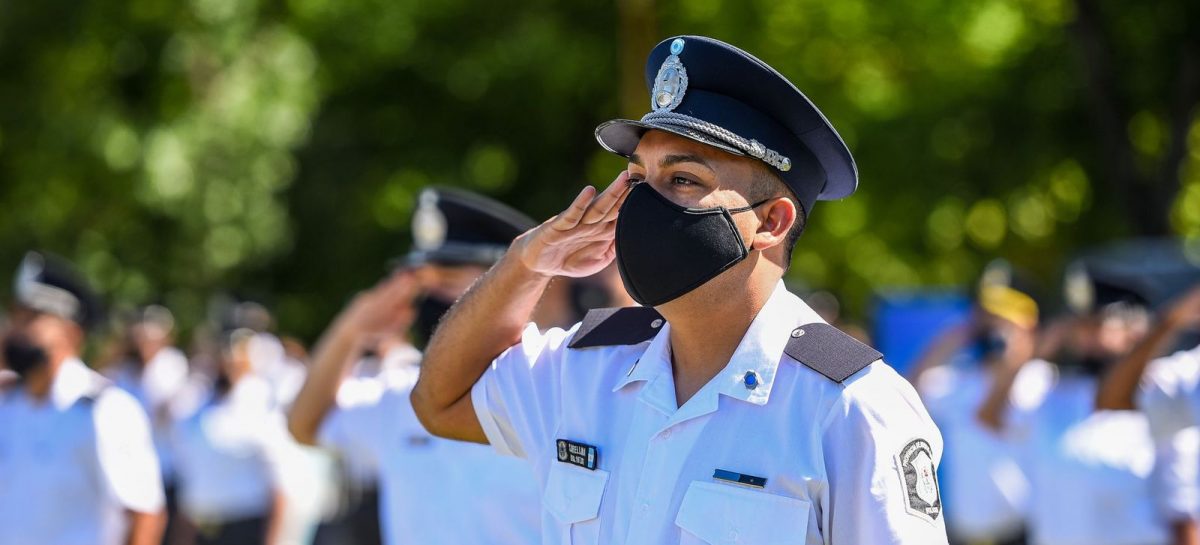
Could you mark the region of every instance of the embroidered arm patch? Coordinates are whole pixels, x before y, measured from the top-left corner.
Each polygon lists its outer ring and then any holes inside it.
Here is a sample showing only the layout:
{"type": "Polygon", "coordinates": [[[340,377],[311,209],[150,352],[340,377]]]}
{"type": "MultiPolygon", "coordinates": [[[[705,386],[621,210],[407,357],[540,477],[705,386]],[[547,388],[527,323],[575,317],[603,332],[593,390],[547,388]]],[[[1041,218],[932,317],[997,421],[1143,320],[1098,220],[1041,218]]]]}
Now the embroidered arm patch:
{"type": "Polygon", "coordinates": [[[913,439],[896,456],[897,467],[900,475],[906,510],[911,514],[932,523],[940,516],[942,508],[932,449],[925,439],[913,439]]]}

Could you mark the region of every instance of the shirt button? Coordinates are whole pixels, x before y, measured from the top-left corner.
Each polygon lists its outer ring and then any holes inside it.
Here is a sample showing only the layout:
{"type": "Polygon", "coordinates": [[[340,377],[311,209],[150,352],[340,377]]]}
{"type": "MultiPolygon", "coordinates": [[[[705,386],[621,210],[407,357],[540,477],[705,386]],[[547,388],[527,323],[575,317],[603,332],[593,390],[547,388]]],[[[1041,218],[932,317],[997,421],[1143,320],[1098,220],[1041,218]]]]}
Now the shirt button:
{"type": "Polygon", "coordinates": [[[664,439],[668,439],[670,438],[672,434],[671,430],[667,430],[663,432],[662,431],[661,437],[664,439]]]}
{"type": "Polygon", "coordinates": [[[739,535],[737,531],[735,530],[731,530],[728,535],[728,540],[732,542],[736,542],[738,539],[739,535]]]}
{"type": "Polygon", "coordinates": [[[643,503],[641,506],[641,510],[644,512],[646,512],[648,511],[650,507],[649,503],[643,503]]]}

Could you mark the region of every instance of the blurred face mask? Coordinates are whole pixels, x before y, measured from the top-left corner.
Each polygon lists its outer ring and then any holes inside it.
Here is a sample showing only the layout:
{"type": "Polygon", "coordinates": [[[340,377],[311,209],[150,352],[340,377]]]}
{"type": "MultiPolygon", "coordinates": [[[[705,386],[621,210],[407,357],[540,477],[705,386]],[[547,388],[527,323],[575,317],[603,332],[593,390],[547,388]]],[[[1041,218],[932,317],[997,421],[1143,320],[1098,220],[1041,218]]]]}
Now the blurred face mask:
{"type": "Polygon", "coordinates": [[[23,378],[33,371],[46,365],[49,360],[48,350],[37,344],[33,340],[23,333],[12,333],[4,340],[3,353],[5,366],[19,376],[23,378]]]}
{"type": "Polygon", "coordinates": [[[655,306],[671,301],[697,288],[745,259],[750,253],[731,215],[752,210],[770,200],[766,199],[748,206],[739,208],[691,208],[680,206],[660,194],[647,183],[641,181],[633,186],[620,210],[615,233],[616,262],[625,287],[633,299],[642,305],[655,306]]]}
{"type": "Polygon", "coordinates": [[[431,339],[436,328],[442,318],[449,310],[453,304],[432,296],[425,296],[417,306],[417,312],[413,326],[417,335],[421,341],[427,344],[431,339]]]}

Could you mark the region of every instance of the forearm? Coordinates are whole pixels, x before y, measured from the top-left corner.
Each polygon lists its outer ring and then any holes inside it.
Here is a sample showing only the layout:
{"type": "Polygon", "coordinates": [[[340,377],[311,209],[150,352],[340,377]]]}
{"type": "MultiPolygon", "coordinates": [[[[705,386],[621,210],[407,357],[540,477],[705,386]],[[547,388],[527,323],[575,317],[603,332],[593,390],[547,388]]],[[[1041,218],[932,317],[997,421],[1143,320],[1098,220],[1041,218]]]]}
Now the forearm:
{"type": "Polygon", "coordinates": [[[923,354],[916,364],[908,372],[906,377],[911,383],[916,384],[925,372],[944,364],[966,345],[967,329],[961,326],[954,328],[939,336],[923,354]]]}
{"type": "Polygon", "coordinates": [[[1178,325],[1175,319],[1167,318],[1144,339],[1131,353],[1112,368],[1101,382],[1097,392],[1096,410],[1131,410],[1136,409],[1135,396],[1143,374],[1151,361],[1167,349],[1177,330],[1178,325]]]}
{"type": "Polygon", "coordinates": [[[998,432],[1006,428],[1005,415],[1008,409],[1011,391],[1020,367],[1003,366],[998,368],[993,377],[991,387],[976,414],[977,419],[986,427],[998,432]]]}
{"type": "Polygon", "coordinates": [[[160,545],[166,521],[165,512],[161,511],[154,513],[146,513],[129,511],[128,516],[129,524],[128,545],[160,545]]]}
{"type": "Polygon", "coordinates": [[[323,420],[336,403],[337,392],[358,344],[359,334],[348,320],[338,319],[330,328],[319,342],[304,384],[296,397],[288,414],[288,430],[299,444],[314,445],[317,441],[318,431],[323,420]]]}
{"type": "Polygon", "coordinates": [[[1186,518],[1171,522],[1172,545],[1200,545],[1200,527],[1194,519],[1186,518]]]}
{"type": "Polygon", "coordinates": [[[264,543],[267,545],[277,545],[280,541],[286,509],[286,500],[285,495],[281,492],[276,491],[274,494],[270,513],[267,522],[266,533],[264,537],[264,543]]]}
{"type": "Polygon", "coordinates": [[[446,418],[451,409],[465,398],[493,360],[502,352],[517,343],[540,297],[550,282],[550,277],[531,271],[511,251],[471,288],[450,311],[438,328],[425,353],[420,376],[411,396],[414,411],[428,430],[435,434],[466,439],[479,439],[474,434],[461,429],[462,423],[446,418]]]}

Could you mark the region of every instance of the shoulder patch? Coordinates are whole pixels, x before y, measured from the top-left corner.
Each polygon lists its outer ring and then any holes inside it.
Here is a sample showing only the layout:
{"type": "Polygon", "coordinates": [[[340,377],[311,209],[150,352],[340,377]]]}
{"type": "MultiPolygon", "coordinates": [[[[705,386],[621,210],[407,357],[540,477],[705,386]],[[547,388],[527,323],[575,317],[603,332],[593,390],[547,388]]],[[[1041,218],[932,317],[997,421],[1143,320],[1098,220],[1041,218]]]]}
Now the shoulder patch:
{"type": "Polygon", "coordinates": [[[929,522],[935,522],[941,513],[942,507],[932,448],[926,440],[917,438],[911,441],[896,455],[897,466],[905,496],[905,507],[909,513],[929,522]]]}
{"type": "Polygon", "coordinates": [[[812,323],[795,328],[791,334],[791,338],[785,348],[785,353],[792,358],[832,380],[840,383],[870,364],[882,358],[882,354],[833,326],[825,323],[812,323]]]}
{"type": "Polygon", "coordinates": [[[664,324],[664,320],[659,313],[651,307],[597,308],[588,312],[568,346],[570,348],[586,348],[602,346],[631,345],[646,341],[654,337],[664,324]]]}

